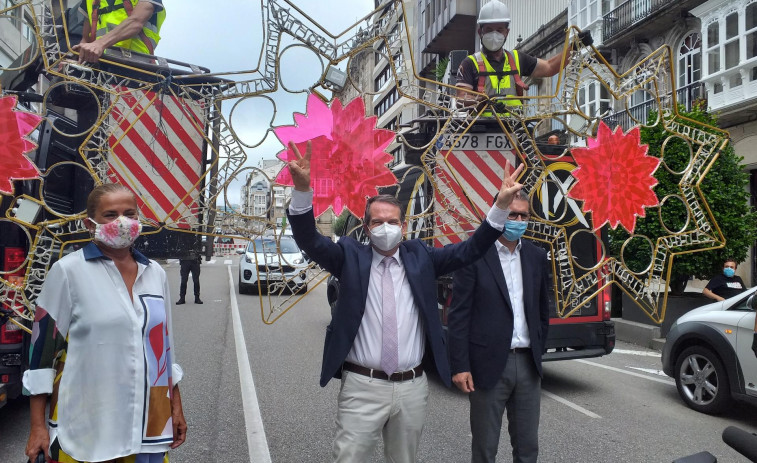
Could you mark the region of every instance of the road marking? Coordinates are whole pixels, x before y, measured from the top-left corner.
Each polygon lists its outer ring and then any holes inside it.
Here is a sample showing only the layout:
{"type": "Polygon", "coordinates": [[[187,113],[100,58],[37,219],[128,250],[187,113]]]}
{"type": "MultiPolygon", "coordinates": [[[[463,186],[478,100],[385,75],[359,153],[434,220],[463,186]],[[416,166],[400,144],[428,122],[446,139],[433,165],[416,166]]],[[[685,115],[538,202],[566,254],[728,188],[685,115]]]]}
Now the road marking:
{"type": "Polygon", "coordinates": [[[653,381],[673,386],[675,386],[675,382],[671,380],[664,380],[633,372],[630,372],[622,369],[600,364],[586,360],[580,359],[573,360],[574,361],[606,369],[612,371],[653,381]]]}
{"type": "Polygon", "coordinates": [[[625,366],[628,368],[644,372],[655,375],[664,376],[662,377],[667,377],[667,376],[662,370],[637,367],[629,366],[625,366]]]}
{"type": "Polygon", "coordinates": [[[602,418],[597,414],[592,412],[568,400],[557,395],[542,389],[542,394],[579,412],[582,413],[591,418],[602,418]]]}
{"type": "Polygon", "coordinates": [[[657,352],[641,351],[635,350],[613,349],[613,353],[627,354],[630,355],[644,356],[660,358],[662,353],[657,352]]]}
{"type": "Polygon", "coordinates": [[[231,266],[229,264],[228,269],[230,289],[230,299],[236,351],[240,380],[243,407],[249,454],[249,462],[271,463],[271,458],[265,433],[247,351],[239,312],[231,266]]]}
{"type": "Polygon", "coordinates": [[[224,260],[224,265],[232,265],[233,261],[230,259],[226,259],[228,260],[224,260]]]}

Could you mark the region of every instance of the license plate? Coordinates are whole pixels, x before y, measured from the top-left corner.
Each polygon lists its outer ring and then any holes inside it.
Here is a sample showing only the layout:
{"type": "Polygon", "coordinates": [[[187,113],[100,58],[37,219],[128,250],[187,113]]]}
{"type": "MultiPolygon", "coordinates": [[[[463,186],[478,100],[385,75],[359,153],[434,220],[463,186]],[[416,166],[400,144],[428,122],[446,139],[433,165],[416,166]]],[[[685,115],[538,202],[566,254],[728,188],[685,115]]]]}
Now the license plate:
{"type": "Polygon", "coordinates": [[[504,133],[467,133],[458,137],[454,135],[445,137],[442,144],[442,150],[483,150],[510,151],[513,149],[509,139],[504,133]]]}
{"type": "Polygon", "coordinates": [[[282,279],[282,275],[280,274],[268,274],[267,279],[270,281],[281,281],[282,279]]]}

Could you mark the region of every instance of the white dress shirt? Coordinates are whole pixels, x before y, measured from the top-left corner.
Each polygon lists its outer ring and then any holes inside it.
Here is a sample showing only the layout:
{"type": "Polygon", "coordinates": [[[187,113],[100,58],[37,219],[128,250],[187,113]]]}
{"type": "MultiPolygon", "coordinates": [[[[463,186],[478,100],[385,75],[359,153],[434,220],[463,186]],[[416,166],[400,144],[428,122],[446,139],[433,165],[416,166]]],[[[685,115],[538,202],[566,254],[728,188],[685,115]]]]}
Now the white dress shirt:
{"type": "MultiPolygon", "coordinates": [[[[398,366],[398,371],[406,371],[420,365],[424,352],[423,332],[422,320],[414,300],[398,250],[393,256],[397,261],[399,265],[393,265],[389,267],[392,276],[395,298],[399,357],[398,366]]],[[[373,253],[365,311],[356,337],[351,350],[347,356],[346,361],[374,369],[381,370],[383,320],[382,311],[382,269],[380,264],[384,257],[373,249],[373,253]]]]}
{"type": "Polygon", "coordinates": [[[512,253],[505,245],[498,241],[495,244],[500,262],[506,281],[513,314],[513,330],[510,348],[523,348],[530,347],[530,338],[525,314],[523,298],[523,282],[520,249],[522,245],[520,239],[512,253]]]}

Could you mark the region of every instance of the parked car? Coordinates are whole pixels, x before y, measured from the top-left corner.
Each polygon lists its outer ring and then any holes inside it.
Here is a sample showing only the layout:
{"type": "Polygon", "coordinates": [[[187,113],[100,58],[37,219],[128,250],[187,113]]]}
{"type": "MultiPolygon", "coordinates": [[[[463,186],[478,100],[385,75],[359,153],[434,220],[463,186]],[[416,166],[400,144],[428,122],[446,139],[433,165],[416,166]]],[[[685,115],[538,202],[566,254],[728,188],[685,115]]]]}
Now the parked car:
{"type": "Polygon", "coordinates": [[[307,261],[293,238],[286,236],[277,237],[271,236],[259,238],[250,241],[245,250],[244,255],[240,258],[239,271],[239,293],[259,292],[263,290],[278,292],[282,285],[294,292],[307,292],[307,261]]]}
{"type": "Polygon", "coordinates": [[[731,298],[697,308],[680,317],[670,328],[662,354],[662,366],[665,373],[675,379],[679,394],[689,407],[700,412],[714,414],[724,411],[731,403],[733,399],[757,405],[757,358],[751,348],[755,323],[755,308],[757,304],[757,286],[731,298]]]}

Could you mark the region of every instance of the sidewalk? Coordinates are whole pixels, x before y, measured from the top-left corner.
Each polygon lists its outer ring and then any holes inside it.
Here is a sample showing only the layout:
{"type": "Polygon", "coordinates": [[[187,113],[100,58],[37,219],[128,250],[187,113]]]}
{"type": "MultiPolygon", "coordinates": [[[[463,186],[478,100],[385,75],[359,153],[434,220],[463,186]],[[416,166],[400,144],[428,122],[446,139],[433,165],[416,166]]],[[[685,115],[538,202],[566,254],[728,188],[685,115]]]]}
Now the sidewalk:
{"type": "Polygon", "coordinates": [[[660,327],[632,321],[626,320],[622,318],[611,318],[615,323],[616,340],[630,343],[655,350],[661,351],[665,342],[665,338],[661,336],[661,331],[660,327]]]}

